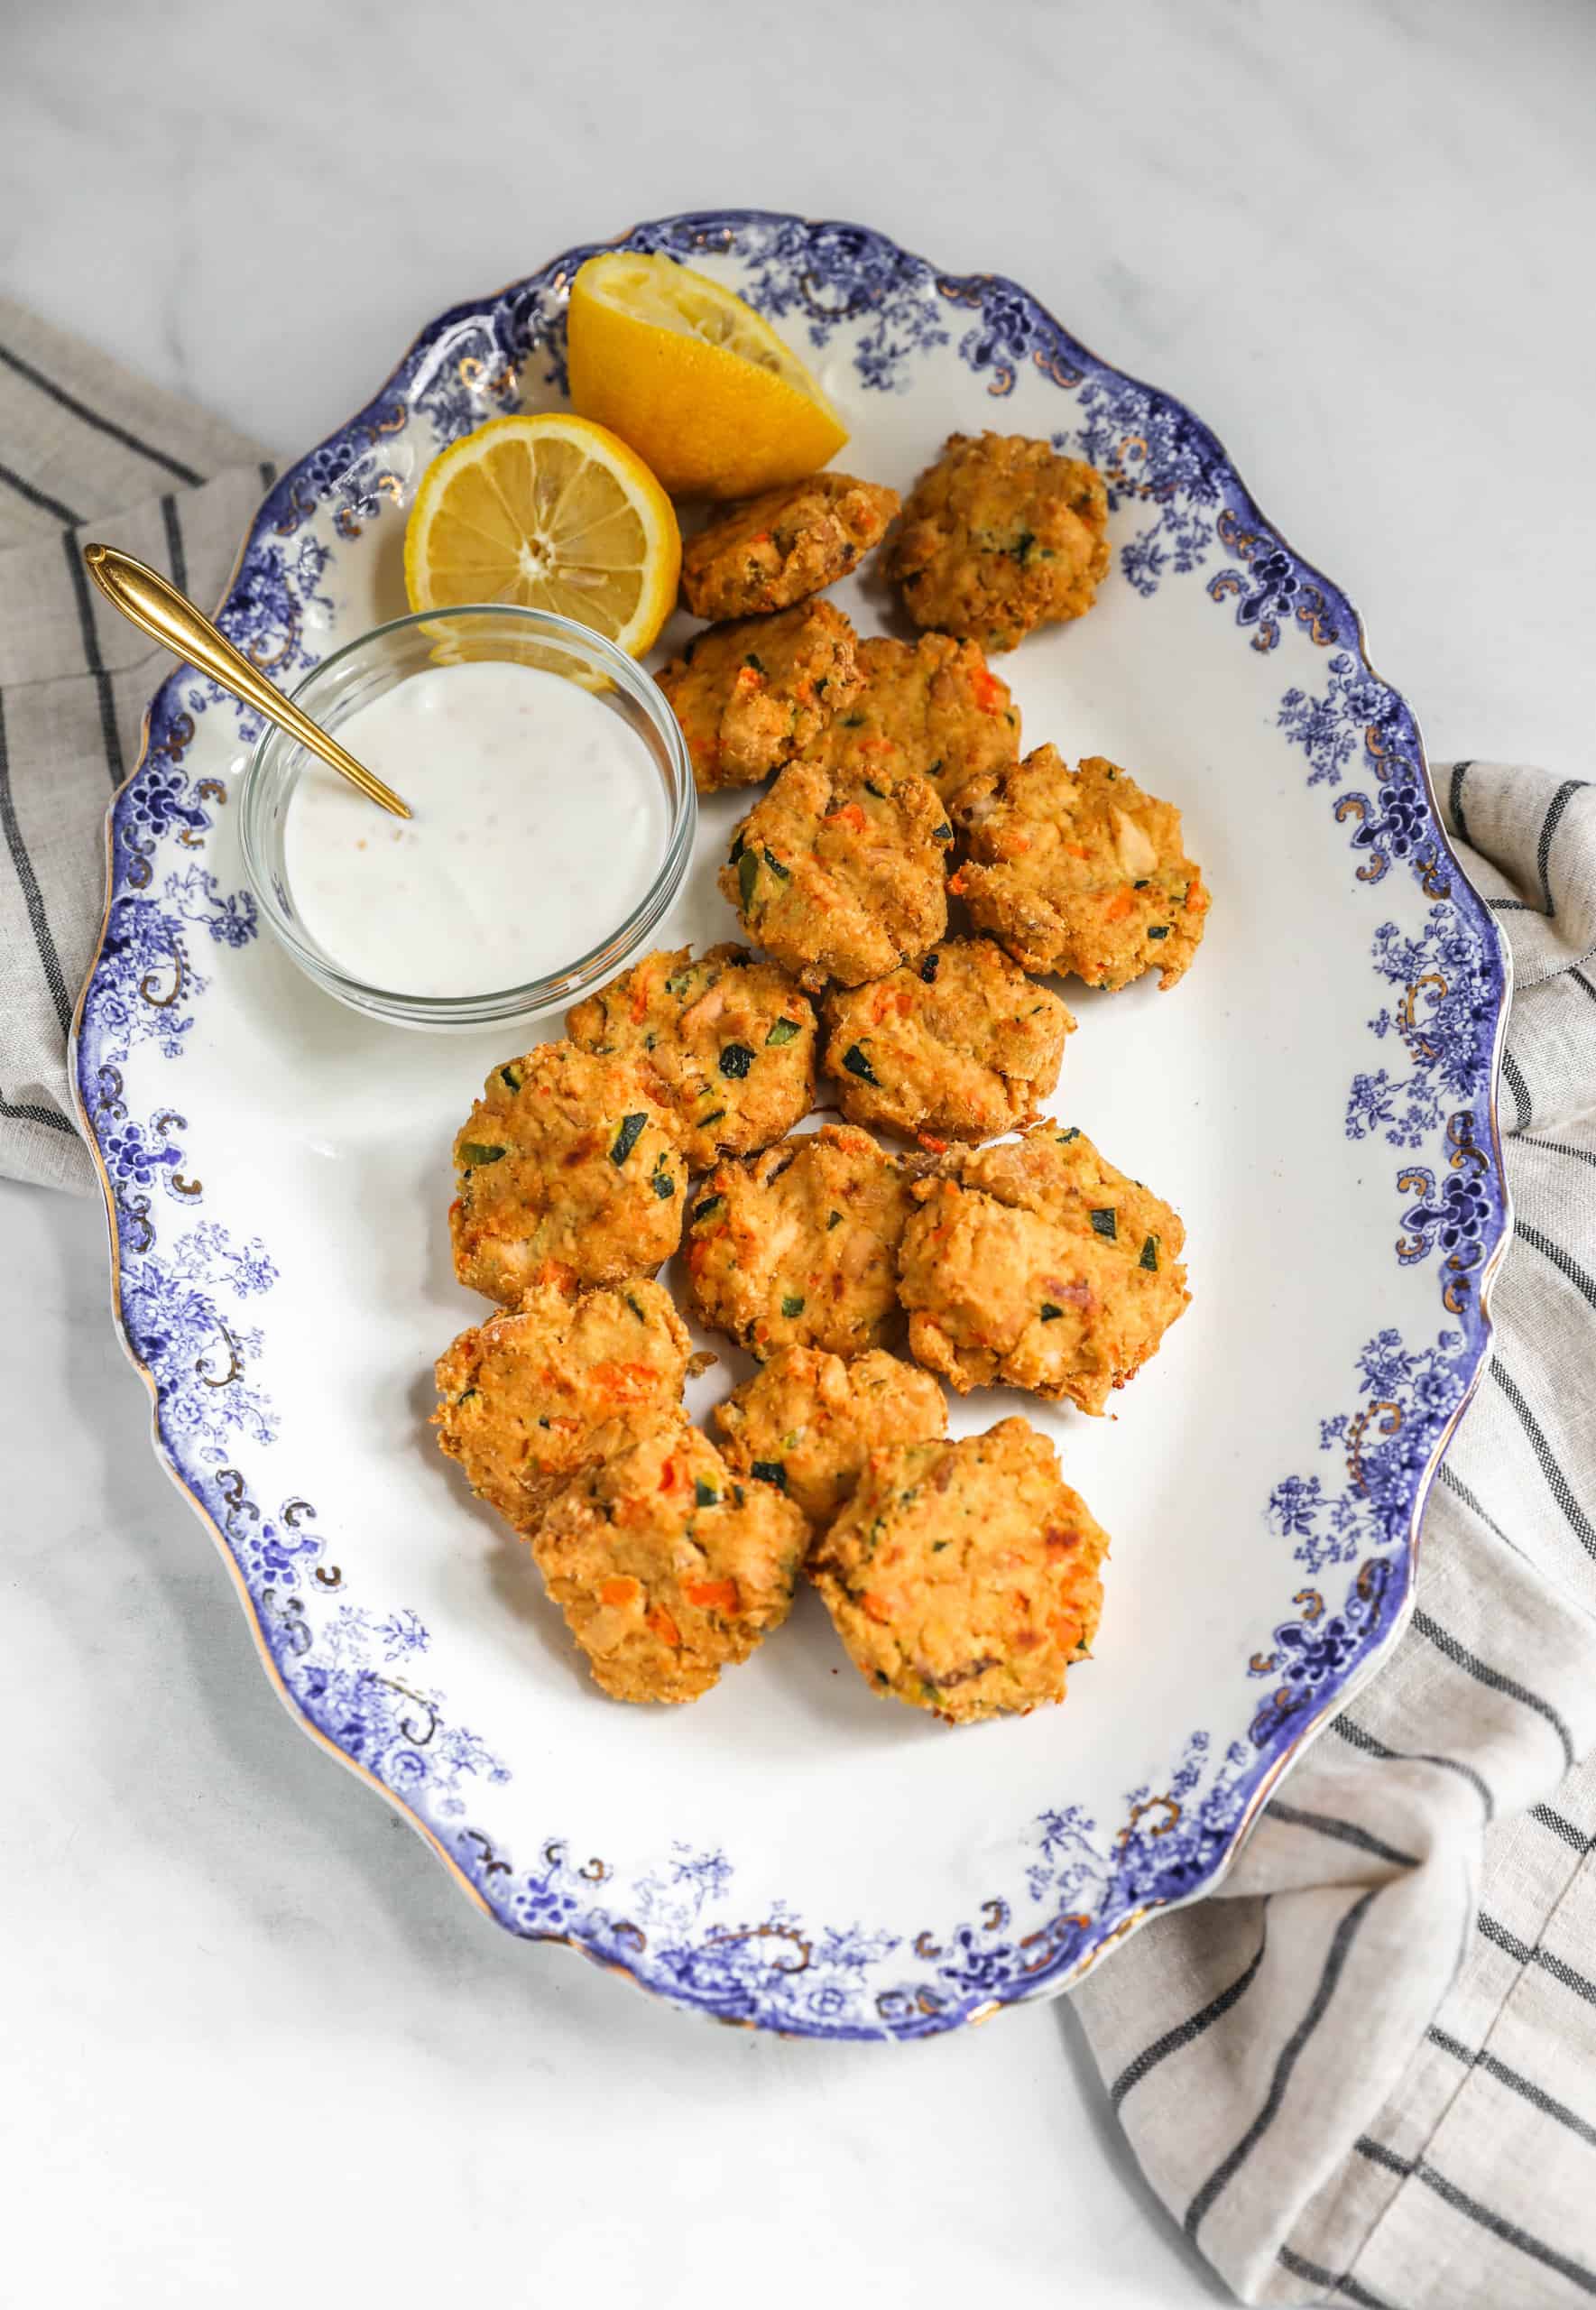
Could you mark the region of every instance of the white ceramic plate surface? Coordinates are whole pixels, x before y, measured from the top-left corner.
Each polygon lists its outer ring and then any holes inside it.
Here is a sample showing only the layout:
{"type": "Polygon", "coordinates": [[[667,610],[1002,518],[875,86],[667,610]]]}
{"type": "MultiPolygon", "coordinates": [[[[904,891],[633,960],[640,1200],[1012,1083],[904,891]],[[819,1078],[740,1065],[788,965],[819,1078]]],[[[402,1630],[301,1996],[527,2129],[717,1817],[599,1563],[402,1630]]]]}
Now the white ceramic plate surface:
{"type": "MultiPolygon", "coordinates": [[[[434,1038],[366,1022],[314,990],[260,929],[237,851],[235,796],[254,727],[195,675],[176,674],[153,703],[145,756],[114,805],[107,929],[80,1008],[77,1080],[108,1193],[120,1325],[155,1394],[158,1449],[224,1544],[283,1696],[309,1727],[402,1806],[474,1895],[515,1932],[564,1939],[681,2003],[761,2025],[820,2035],[918,2035],[1067,1982],[1151,1908],[1212,1886],[1281,1766],[1391,1643],[1407,1605],[1419,1506],[1486,1347],[1485,1289],[1507,1226],[1492,1107],[1506,952],[1444,843],[1409,709],[1368,667],[1354,612],[1262,519],[1213,437],[1175,402],[1107,368],[1011,282],[951,279],[860,228],[742,214],[666,220],[630,236],[724,277],[768,312],[816,371],[853,430],[844,465],[905,490],[952,430],[1042,434],[1099,465],[1112,486],[1113,570],[1088,619],[1038,633],[999,663],[1022,709],[1026,742],[1109,755],[1177,805],[1214,898],[1205,945],[1177,989],[1066,993],[1079,1018],[1054,1109],[1183,1212],[1194,1306],[1105,1420],[992,1391],[955,1403],[955,1433],[1023,1409],[1057,1439],[1066,1474],[1114,1537],[1102,1635],[1063,1708],[958,1732],[871,1696],[807,1592],[788,1627],[697,1706],[649,1712],[605,1703],[591,1686],[525,1550],[474,1502],[429,1437],[431,1359],[483,1307],[453,1282],[446,1229],[451,1137],[506,1037],[434,1038]]],[[[366,411],[277,483],[250,533],[223,624],[283,682],[402,607],[401,525],[418,474],[440,444],[502,410],[560,400],[564,297],[581,250],[427,330],[366,411]]],[[[714,876],[744,796],[706,807],[697,862],[663,945],[733,934],[714,876]]],[[[692,1392],[698,1415],[751,1367],[716,1339],[724,1361],[692,1392]]],[[[891,618],[881,592],[853,582],[837,597],[867,631],[891,618]]]]}

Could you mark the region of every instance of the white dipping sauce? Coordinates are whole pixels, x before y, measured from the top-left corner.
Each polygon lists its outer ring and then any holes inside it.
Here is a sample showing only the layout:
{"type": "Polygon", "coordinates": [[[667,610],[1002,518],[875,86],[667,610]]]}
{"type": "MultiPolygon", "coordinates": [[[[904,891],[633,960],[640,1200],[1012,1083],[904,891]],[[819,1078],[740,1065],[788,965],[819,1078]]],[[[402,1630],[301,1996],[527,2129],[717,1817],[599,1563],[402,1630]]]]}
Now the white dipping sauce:
{"type": "Polygon", "coordinates": [[[439,997],[505,991],[568,965],[614,930],[643,899],[663,860],[669,826],[663,781],[643,740],[602,701],[561,675],[508,661],[480,661],[425,670],[353,712],[336,729],[339,742],[411,805],[413,820],[398,821],[318,762],[303,771],[288,807],[283,845],[287,882],[304,931],[343,972],[387,991],[439,997]]]}

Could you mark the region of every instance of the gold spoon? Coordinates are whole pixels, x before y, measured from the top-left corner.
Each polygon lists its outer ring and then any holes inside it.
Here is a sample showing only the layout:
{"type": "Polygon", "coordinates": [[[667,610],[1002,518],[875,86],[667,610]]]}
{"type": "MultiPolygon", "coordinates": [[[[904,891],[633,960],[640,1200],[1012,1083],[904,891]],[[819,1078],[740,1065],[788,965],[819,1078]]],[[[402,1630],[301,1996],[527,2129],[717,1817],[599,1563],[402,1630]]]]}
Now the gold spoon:
{"type": "Polygon", "coordinates": [[[411,818],[410,806],[313,722],[254,666],[204,614],[164,577],[133,557],[101,543],[86,543],[82,552],[91,578],[114,605],[146,635],[198,670],[254,711],[272,722],[357,788],[363,795],[401,818],[411,818]]]}

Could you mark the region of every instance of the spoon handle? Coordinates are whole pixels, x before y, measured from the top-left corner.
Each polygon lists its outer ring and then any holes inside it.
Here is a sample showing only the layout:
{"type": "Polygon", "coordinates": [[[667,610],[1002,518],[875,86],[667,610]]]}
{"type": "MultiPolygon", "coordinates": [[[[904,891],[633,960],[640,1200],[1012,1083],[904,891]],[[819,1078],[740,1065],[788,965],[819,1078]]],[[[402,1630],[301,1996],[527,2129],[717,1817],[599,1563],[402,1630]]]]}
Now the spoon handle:
{"type": "Polygon", "coordinates": [[[101,543],[86,543],[82,552],[91,578],[120,613],[152,640],[181,658],[292,737],[374,802],[402,819],[412,816],[407,804],[314,723],[263,674],[198,608],[157,571],[134,558],[101,543]]]}

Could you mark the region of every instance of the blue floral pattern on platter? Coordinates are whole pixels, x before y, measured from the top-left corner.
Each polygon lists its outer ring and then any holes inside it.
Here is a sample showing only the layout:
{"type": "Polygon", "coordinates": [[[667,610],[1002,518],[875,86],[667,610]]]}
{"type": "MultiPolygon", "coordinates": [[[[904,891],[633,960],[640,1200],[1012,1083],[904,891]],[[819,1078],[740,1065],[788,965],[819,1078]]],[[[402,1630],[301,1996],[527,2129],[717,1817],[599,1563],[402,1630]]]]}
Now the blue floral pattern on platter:
{"type": "MultiPolygon", "coordinates": [[[[275,1674],[306,1723],[400,1803],[500,1923],[527,1937],[561,1939],[671,2000],[725,2019],[821,2037],[924,2036],[1071,1980],[1144,1914],[1213,1885],[1291,1750],[1367,1671],[1399,1627],[1410,1592],[1417,1517],[1441,1448],[1482,1366],[1490,1326],[1482,1292],[1508,1228],[1492,1100],[1508,978],[1499,934],[1447,850],[1409,709],[1368,666],[1352,605],[1263,519],[1213,435],[1177,402],[1101,362],[1012,282],[948,277],[863,227],[752,213],[687,216],[640,226],[622,245],[684,258],[734,254],[752,301],[818,353],[846,326],[858,387],[881,395],[908,392],[918,359],[950,346],[997,406],[1033,371],[1059,393],[1057,440],[1102,470],[1121,523],[1120,569],[1139,596],[1192,578],[1247,650],[1268,658],[1290,632],[1323,655],[1319,680],[1281,687],[1275,716],[1358,885],[1410,875],[1425,901],[1418,932],[1388,919],[1372,932],[1371,1062],[1348,1090],[1345,1135],[1389,1147],[1392,1263],[1435,1272],[1437,1327],[1418,1339],[1375,1329],[1320,1434],[1320,1465],[1282,1474],[1259,1510],[1297,1585],[1267,1646],[1243,1664],[1234,1739],[1195,1729],[1159,1784],[1128,1789],[1114,1819],[1067,1806],[1032,1822],[1018,1882],[964,1918],[908,1934],[807,1918],[780,1901],[744,1914],[733,1857],[678,1843],[640,1874],[551,1832],[535,1853],[502,1851],[473,1817],[478,1795],[511,1771],[427,1678],[430,1632],[412,1610],[362,1602],[359,1564],[337,1557],[309,1501],[245,1477],[275,1447],[278,1417],[258,1372],[277,1270],[267,1247],[205,1215],[206,1187],[186,1162],[182,1103],[134,1113],[125,1093],[131,1064],[155,1053],[175,1086],[214,957],[259,935],[251,894],[221,888],[205,856],[226,782],[184,768],[203,715],[245,716],[192,673],[171,677],[154,700],[143,760],[114,802],[107,928],[80,1007],[74,1058],[79,1104],[98,1150],[112,1220],[121,1329],[155,1393],[160,1447],[230,1555],[275,1674]]],[[[450,439],[509,405],[564,388],[564,303],[585,246],[491,300],[451,310],[423,333],[373,404],[278,481],[257,516],[222,623],[279,679],[314,664],[336,550],[308,526],[319,513],[347,541],[403,496],[398,454],[415,419],[450,439]]]]}

